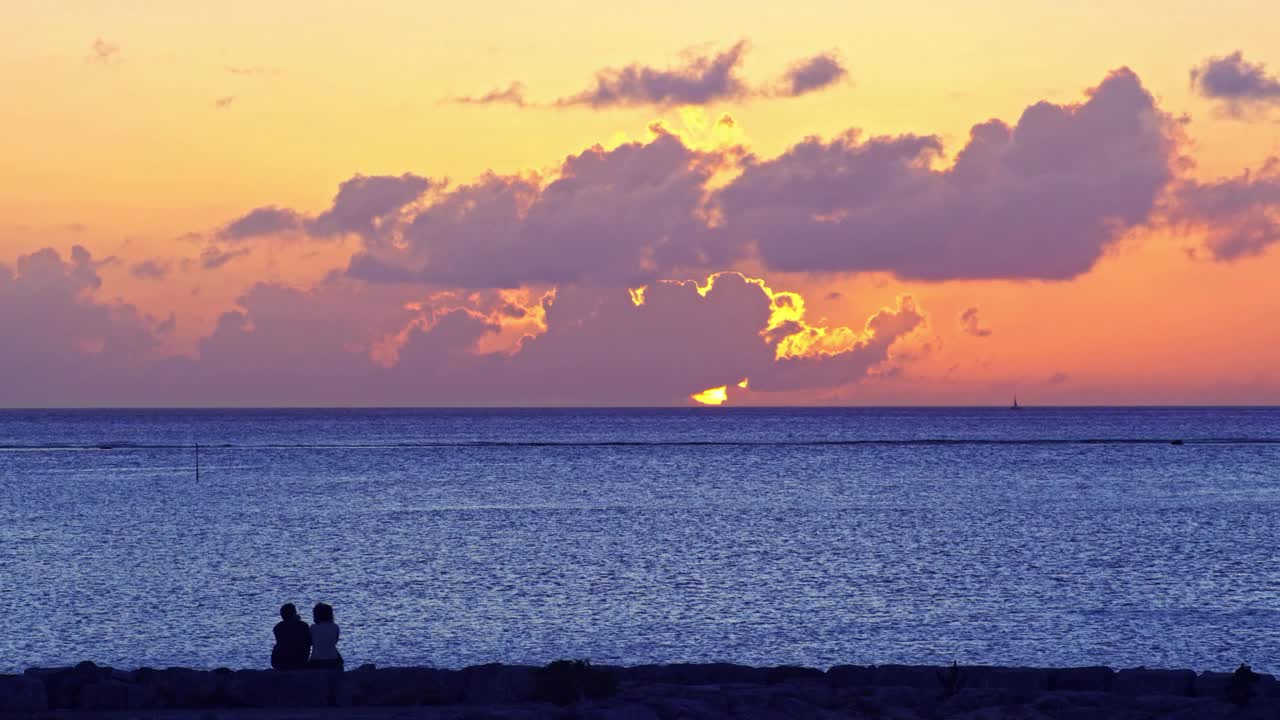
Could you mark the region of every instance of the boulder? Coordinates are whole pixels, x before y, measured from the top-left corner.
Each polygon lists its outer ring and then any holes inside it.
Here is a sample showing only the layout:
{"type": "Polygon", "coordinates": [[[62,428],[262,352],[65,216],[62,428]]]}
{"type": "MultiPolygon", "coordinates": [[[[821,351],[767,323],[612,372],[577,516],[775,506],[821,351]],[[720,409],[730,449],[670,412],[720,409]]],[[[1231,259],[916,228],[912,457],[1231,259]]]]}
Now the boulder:
{"type": "Polygon", "coordinates": [[[86,684],[81,688],[77,707],[82,710],[95,711],[106,711],[125,710],[129,708],[129,684],[115,679],[109,678],[103,681],[86,684]]]}
{"type": "Polygon", "coordinates": [[[232,673],[223,687],[223,693],[228,705],[265,708],[272,707],[316,707],[331,705],[332,688],[336,685],[339,673],[335,672],[307,670],[285,671],[242,670],[232,673]]]}
{"type": "Polygon", "coordinates": [[[37,677],[25,675],[21,676],[4,675],[0,677],[0,713],[41,712],[48,709],[48,700],[44,683],[37,677]]]}
{"type": "Polygon", "coordinates": [[[1151,670],[1143,668],[1121,670],[1117,673],[1113,688],[1115,692],[1131,696],[1150,695],[1192,696],[1197,675],[1191,670],[1151,670]]]}
{"type": "Polygon", "coordinates": [[[536,699],[563,706],[584,700],[609,698],[615,696],[618,690],[618,681],[612,668],[596,668],[586,661],[559,660],[534,671],[535,695],[536,699]]]}
{"type": "Polygon", "coordinates": [[[649,684],[707,685],[740,684],[758,684],[767,682],[769,669],[723,663],[690,663],[686,664],[656,665],[635,666],[624,671],[620,680],[649,684]]]}
{"type": "Polygon", "coordinates": [[[883,687],[908,687],[933,691],[940,690],[942,686],[941,678],[946,669],[928,666],[888,665],[875,666],[874,684],[883,687]]]}
{"type": "Polygon", "coordinates": [[[1108,667],[1100,666],[1088,666],[1090,667],[1060,668],[1049,671],[1049,689],[1082,692],[1110,692],[1113,687],[1116,675],[1115,671],[1108,667]]]}
{"type": "Polygon", "coordinates": [[[835,687],[869,686],[874,684],[875,672],[875,667],[847,665],[840,665],[829,668],[825,674],[829,684],[835,687]]]}
{"type": "Polygon", "coordinates": [[[961,667],[964,687],[976,689],[997,689],[1013,691],[1021,695],[1030,695],[1046,691],[1050,685],[1050,674],[1049,670],[1030,668],[1017,668],[982,666],[961,667]]]}
{"type": "Polygon", "coordinates": [[[609,705],[597,708],[581,714],[587,720],[660,720],[657,712],[649,706],[637,703],[624,703],[626,704],[609,705]]]}
{"type": "Polygon", "coordinates": [[[469,704],[499,704],[524,702],[534,699],[536,692],[535,675],[536,667],[528,666],[502,665],[497,663],[470,667],[462,671],[465,683],[464,701],[469,704]]]}
{"type": "Polygon", "coordinates": [[[390,668],[377,670],[359,670],[344,674],[341,683],[346,686],[350,705],[428,705],[455,704],[462,701],[466,690],[466,678],[462,672],[427,668],[390,668]]]}
{"type": "Polygon", "coordinates": [[[111,668],[101,667],[87,660],[71,668],[41,669],[28,670],[27,675],[41,678],[46,690],[49,709],[73,709],[79,707],[83,689],[87,686],[108,679],[112,672],[111,668]]]}
{"type": "Polygon", "coordinates": [[[222,700],[222,687],[230,673],[201,672],[183,668],[169,668],[151,672],[139,680],[153,688],[163,707],[188,709],[213,707],[222,700]]]}

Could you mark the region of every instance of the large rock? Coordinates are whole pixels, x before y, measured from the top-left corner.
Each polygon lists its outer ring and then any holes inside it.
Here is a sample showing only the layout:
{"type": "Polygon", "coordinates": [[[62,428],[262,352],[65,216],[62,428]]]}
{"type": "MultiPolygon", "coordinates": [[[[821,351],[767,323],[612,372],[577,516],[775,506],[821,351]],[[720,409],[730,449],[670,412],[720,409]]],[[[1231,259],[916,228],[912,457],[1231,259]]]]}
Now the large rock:
{"type": "Polygon", "coordinates": [[[1147,695],[1192,696],[1197,675],[1191,670],[1155,670],[1138,668],[1122,670],[1116,675],[1113,690],[1118,693],[1135,696],[1147,695]]]}
{"type": "Polygon", "coordinates": [[[85,685],[81,688],[77,707],[84,710],[95,711],[109,711],[129,709],[130,685],[119,680],[110,678],[105,680],[85,685]]]}
{"type": "Polygon", "coordinates": [[[332,704],[332,695],[340,674],[336,672],[307,670],[287,671],[275,671],[243,670],[232,673],[223,688],[226,701],[232,706],[255,707],[318,707],[332,704]]]}
{"type": "Polygon", "coordinates": [[[942,677],[948,669],[944,669],[930,666],[882,665],[875,668],[874,679],[874,685],[885,687],[907,687],[937,691],[942,688],[942,677]]]}
{"type": "Polygon", "coordinates": [[[223,701],[222,687],[232,673],[198,671],[182,668],[170,668],[150,672],[138,679],[152,687],[158,696],[159,702],[163,707],[189,709],[213,707],[223,701]]]}
{"type": "Polygon", "coordinates": [[[100,667],[86,660],[71,668],[37,669],[27,670],[27,676],[39,678],[43,683],[46,690],[48,706],[52,709],[72,709],[80,707],[82,691],[86,686],[107,680],[111,676],[112,668],[100,667]]]}
{"type": "Polygon", "coordinates": [[[752,667],[725,663],[689,663],[687,664],[655,665],[636,666],[624,670],[620,679],[634,682],[650,684],[702,685],[747,684],[768,683],[769,669],[752,667]]]}
{"type": "Polygon", "coordinates": [[[828,681],[833,687],[857,687],[874,685],[875,676],[875,667],[847,665],[840,665],[829,668],[825,674],[828,681]]]}
{"type": "Polygon", "coordinates": [[[469,667],[462,671],[465,678],[465,691],[464,700],[469,704],[500,704],[524,702],[534,699],[536,694],[535,677],[536,667],[493,664],[469,667]]]}
{"type": "Polygon", "coordinates": [[[344,674],[342,682],[348,689],[349,705],[429,705],[454,704],[462,701],[466,690],[466,679],[463,672],[425,668],[389,668],[385,669],[358,670],[344,674]]]}
{"type": "Polygon", "coordinates": [[[996,689],[1012,691],[1022,695],[1030,695],[1046,691],[1050,685],[1050,671],[1042,669],[981,666],[960,667],[963,687],[975,689],[996,689]]]}
{"type": "Polygon", "coordinates": [[[5,675],[0,677],[0,712],[40,712],[48,709],[48,701],[44,684],[38,677],[5,675]]]}
{"type": "Polygon", "coordinates": [[[1054,669],[1049,672],[1049,687],[1053,690],[1058,690],[1080,692],[1109,692],[1113,689],[1116,673],[1110,667],[1097,666],[1065,668],[1054,669]]]}

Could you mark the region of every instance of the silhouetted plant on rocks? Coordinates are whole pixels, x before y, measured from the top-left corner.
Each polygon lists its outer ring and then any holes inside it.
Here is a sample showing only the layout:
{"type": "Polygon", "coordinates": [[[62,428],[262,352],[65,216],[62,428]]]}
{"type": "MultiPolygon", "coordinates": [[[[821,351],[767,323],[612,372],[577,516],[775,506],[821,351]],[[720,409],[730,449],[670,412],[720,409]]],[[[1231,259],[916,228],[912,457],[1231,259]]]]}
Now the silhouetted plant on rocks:
{"type": "Polygon", "coordinates": [[[1227,700],[1239,707],[1247,706],[1254,696],[1254,684],[1258,682],[1260,678],[1258,674],[1254,673],[1249,665],[1242,663],[1234,672],[1229,680],[1226,692],[1227,700]]]}
{"type": "Polygon", "coordinates": [[[568,705],[584,699],[595,699],[613,697],[617,692],[617,679],[610,670],[592,667],[588,660],[558,660],[538,669],[535,674],[535,694],[537,698],[559,705],[568,705]]]}
{"type": "Polygon", "coordinates": [[[962,688],[964,684],[964,674],[958,666],[957,662],[953,661],[952,665],[944,671],[937,671],[939,682],[942,689],[942,694],[943,698],[950,698],[957,694],[962,688]]]}

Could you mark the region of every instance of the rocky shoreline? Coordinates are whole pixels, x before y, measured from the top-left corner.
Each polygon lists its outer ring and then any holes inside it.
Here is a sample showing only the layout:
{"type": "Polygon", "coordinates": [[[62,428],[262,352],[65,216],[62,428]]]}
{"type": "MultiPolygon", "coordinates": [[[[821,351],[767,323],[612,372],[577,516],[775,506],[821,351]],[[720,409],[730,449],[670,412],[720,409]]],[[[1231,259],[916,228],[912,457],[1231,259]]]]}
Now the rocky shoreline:
{"type": "Polygon", "coordinates": [[[159,669],[118,670],[85,662],[74,667],[30,669],[20,675],[0,675],[0,717],[42,719],[68,717],[277,718],[597,718],[601,720],[673,720],[685,718],[1100,718],[1280,718],[1280,687],[1273,676],[1246,672],[1233,673],[1091,667],[1056,669],[998,667],[838,666],[826,670],[798,667],[759,668],[727,664],[689,664],[610,667],[563,660],[543,667],[491,664],[456,670],[364,666],[347,672],[159,669]]]}

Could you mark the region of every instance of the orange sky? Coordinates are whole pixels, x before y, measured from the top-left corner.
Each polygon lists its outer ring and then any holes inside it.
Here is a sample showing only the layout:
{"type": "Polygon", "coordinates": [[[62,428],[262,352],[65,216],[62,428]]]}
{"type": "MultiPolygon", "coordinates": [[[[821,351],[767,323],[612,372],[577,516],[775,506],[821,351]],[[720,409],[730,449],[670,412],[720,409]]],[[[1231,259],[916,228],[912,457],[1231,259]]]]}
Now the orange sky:
{"type": "MultiPolygon", "coordinates": [[[[319,240],[291,231],[220,249],[250,251],[213,270],[200,268],[200,258],[226,224],[260,206],[280,206],[311,218],[328,209],[341,183],[354,176],[415,174],[459,186],[491,172],[555,178],[564,159],[600,143],[606,149],[655,138],[649,124],[659,121],[688,147],[748,153],[769,161],[809,135],[831,138],[856,127],[867,137],[911,133],[939,136],[945,148],[934,167],[949,168],[974,125],[995,117],[1013,126],[1029,105],[1081,103],[1112,69],[1128,66],[1180,129],[1187,164],[1151,209],[1086,272],[1070,279],[905,279],[890,272],[843,269],[784,271],[750,257],[661,279],[705,281],[710,272],[733,270],[804,297],[807,324],[870,338],[867,319],[909,295],[924,319],[885,349],[883,359],[841,383],[771,392],[737,388],[732,375],[704,387],[727,386],[728,403],[1004,404],[1015,391],[1029,404],[1280,403],[1280,251],[1273,246],[1231,259],[1214,259],[1204,245],[1204,226],[1166,222],[1177,183],[1236,175],[1280,153],[1280,103],[1261,101],[1235,114],[1191,86],[1188,72],[1208,58],[1235,52],[1280,74],[1274,39],[1280,8],[1254,2],[1014,2],[853,4],[841,2],[748,6],[726,2],[575,3],[239,2],[82,1],[19,6],[7,11],[0,47],[0,265],[17,268],[20,257],[51,247],[65,260],[77,244],[91,252],[101,284],[81,292],[79,302],[134,306],[157,323],[173,314],[173,326],[147,354],[197,358],[223,313],[245,308],[238,300],[258,282],[312,291],[373,242],[350,234],[319,240]],[[739,76],[751,88],[768,88],[794,61],[829,52],[848,68],[848,78],[798,98],[747,96],[605,108],[547,106],[591,86],[596,71],[637,63],[661,69],[747,41],[739,76]],[[448,99],[481,94],[521,81],[531,106],[458,104],[448,99]],[[140,277],[134,267],[146,259],[165,269],[162,279],[140,277]]],[[[408,329],[432,327],[444,310],[427,299],[453,291],[452,305],[497,324],[473,352],[516,353],[522,335],[541,332],[541,298],[558,283],[530,282],[518,293],[524,318],[504,316],[484,288],[426,282],[352,291],[387,311],[364,332],[352,318],[350,346],[376,366],[408,329]]],[[[1,294],[18,333],[39,314],[16,311],[38,295],[1,294]]],[[[34,398],[0,396],[0,404],[82,404],[78,396],[52,391],[34,398]]],[[[691,376],[688,391],[655,390],[651,404],[678,404],[703,387],[691,376]]],[[[1256,208],[1264,217],[1280,212],[1280,199],[1256,208]]],[[[196,402],[175,389],[171,404],[196,402]]],[[[166,404],[162,395],[138,403],[166,404]]]]}

